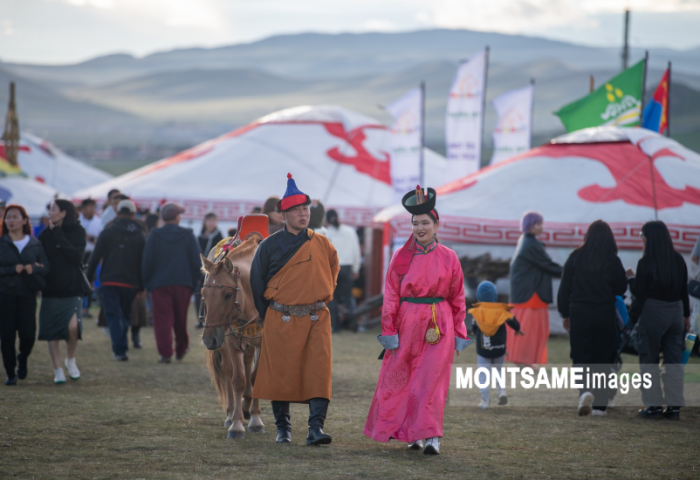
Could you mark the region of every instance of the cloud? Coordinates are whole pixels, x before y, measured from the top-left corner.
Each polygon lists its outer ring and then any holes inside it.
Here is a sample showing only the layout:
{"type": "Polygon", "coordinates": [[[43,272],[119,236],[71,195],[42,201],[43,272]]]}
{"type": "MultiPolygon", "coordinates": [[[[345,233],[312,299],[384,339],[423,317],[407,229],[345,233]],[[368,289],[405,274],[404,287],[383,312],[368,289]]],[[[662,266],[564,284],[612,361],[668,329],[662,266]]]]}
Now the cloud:
{"type": "Polygon", "coordinates": [[[4,36],[12,36],[15,32],[12,22],[8,20],[2,20],[4,21],[0,21],[0,30],[4,36]]]}
{"type": "Polygon", "coordinates": [[[415,2],[416,5],[421,4],[421,8],[413,17],[423,25],[446,28],[464,28],[483,31],[496,31],[506,33],[534,33],[544,28],[568,26],[578,30],[598,27],[598,22],[592,17],[602,14],[622,13],[626,7],[635,12],[655,12],[662,13],[686,11],[700,11],[700,0],[665,0],[660,2],[656,0],[490,0],[486,2],[479,0],[433,0],[429,2],[415,2]]]}
{"type": "Polygon", "coordinates": [[[380,32],[392,32],[398,29],[394,23],[390,21],[378,19],[373,18],[366,21],[363,26],[363,29],[367,31],[380,32]]]}
{"type": "Polygon", "coordinates": [[[108,9],[114,7],[114,0],[63,0],[67,3],[76,6],[92,6],[98,8],[108,9]]]}
{"type": "Polygon", "coordinates": [[[94,7],[98,9],[110,9],[115,17],[124,17],[152,22],[170,27],[191,27],[212,30],[220,30],[224,28],[223,16],[220,7],[220,3],[215,0],[61,0],[65,3],[81,7],[94,7]]]}

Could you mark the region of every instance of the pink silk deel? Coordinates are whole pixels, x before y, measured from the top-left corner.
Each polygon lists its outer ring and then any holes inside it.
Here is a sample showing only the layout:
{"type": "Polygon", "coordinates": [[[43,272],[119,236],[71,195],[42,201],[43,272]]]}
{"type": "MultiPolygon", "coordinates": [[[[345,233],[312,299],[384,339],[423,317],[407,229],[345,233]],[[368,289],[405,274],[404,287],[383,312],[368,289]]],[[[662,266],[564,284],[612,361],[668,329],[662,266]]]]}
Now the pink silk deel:
{"type": "Polygon", "coordinates": [[[399,277],[392,269],[396,256],[392,260],[387,274],[382,315],[382,335],[399,335],[399,346],[394,356],[387,350],[383,360],[376,389],[363,433],[376,441],[387,442],[392,438],[404,442],[410,442],[435,436],[442,437],[443,417],[451,375],[451,369],[455,346],[455,336],[466,339],[467,334],[464,322],[466,314],[463,273],[455,252],[439,244],[435,249],[426,254],[414,253],[410,269],[399,285],[399,277]],[[441,297],[445,300],[435,305],[441,337],[437,344],[431,345],[425,341],[425,334],[432,316],[431,305],[400,302],[401,297],[441,297]]]}

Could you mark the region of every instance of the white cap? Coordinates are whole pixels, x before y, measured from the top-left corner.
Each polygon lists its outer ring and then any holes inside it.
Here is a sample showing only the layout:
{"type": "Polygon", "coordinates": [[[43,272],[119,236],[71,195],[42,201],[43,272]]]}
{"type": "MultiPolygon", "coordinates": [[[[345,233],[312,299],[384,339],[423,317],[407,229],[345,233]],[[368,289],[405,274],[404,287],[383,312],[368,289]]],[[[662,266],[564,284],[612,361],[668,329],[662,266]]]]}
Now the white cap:
{"type": "Polygon", "coordinates": [[[121,213],[122,209],[127,210],[131,213],[136,213],[136,207],[133,201],[126,199],[120,201],[117,207],[117,213],[121,213]]]}

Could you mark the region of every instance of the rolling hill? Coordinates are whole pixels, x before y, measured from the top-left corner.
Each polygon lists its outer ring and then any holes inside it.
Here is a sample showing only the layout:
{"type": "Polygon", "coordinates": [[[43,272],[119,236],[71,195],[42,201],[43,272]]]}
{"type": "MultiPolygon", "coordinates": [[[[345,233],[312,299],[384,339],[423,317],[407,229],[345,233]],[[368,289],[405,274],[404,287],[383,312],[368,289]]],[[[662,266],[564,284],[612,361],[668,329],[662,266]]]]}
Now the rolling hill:
{"type": "MultiPolygon", "coordinates": [[[[618,69],[620,64],[619,49],[591,47],[534,37],[464,30],[449,30],[441,29],[399,33],[325,34],[312,33],[273,36],[256,42],[211,48],[188,48],[156,53],[140,58],[125,54],[107,55],[73,65],[49,66],[6,63],[2,67],[30,79],[36,79],[60,85],[98,85],[163,72],[188,70],[255,69],[285,77],[309,79],[334,78],[351,76],[374,75],[405,70],[424,63],[436,61],[458,62],[489,44],[492,64],[518,64],[549,59],[557,60],[580,69],[618,69]]],[[[670,59],[678,71],[700,76],[700,48],[691,50],[652,49],[650,51],[650,66],[661,69],[670,59]]],[[[638,59],[645,55],[642,49],[632,48],[631,58],[638,59]]]]}
{"type": "MultiPolygon", "coordinates": [[[[212,48],[189,48],[156,53],[139,59],[127,54],[107,55],[73,65],[52,66],[0,63],[0,85],[14,78],[18,83],[20,122],[61,145],[90,146],[119,145],[134,148],[141,144],[165,145],[193,143],[249,122],[272,111],[301,104],[336,103],[389,123],[391,118],[376,106],[388,103],[424,80],[427,86],[426,115],[426,136],[428,144],[439,151],[444,149],[444,120],[446,95],[459,62],[487,44],[491,46],[484,138],[488,145],[496,117],[490,102],[498,95],[535,79],[534,135],[543,140],[564,130],[552,111],[588,93],[589,75],[594,75],[597,85],[619,72],[619,50],[596,48],[532,37],[460,30],[430,30],[405,33],[319,34],[279,35],[255,42],[212,48]]],[[[674,65],[671,109],[673,130],[691,139],[700,127],[700,50],[651,49],[647,86],[653,91],[669,59],[674,65]]],[[[6,102],[7,90],[0,88],[0,102],[6,102]]],[[[633,50],[633,59],[641,58],[643,51],[633,50]]]]}

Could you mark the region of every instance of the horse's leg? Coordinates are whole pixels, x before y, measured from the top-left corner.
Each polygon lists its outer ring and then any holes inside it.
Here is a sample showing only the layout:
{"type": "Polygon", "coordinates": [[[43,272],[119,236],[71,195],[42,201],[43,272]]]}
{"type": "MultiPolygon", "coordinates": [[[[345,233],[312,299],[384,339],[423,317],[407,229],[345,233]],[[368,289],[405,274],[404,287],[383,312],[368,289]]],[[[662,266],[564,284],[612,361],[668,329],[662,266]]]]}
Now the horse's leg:
{"type": "Polygon", "coordinates": [[[250,420],[250,409],[252,398],[252,389],[251,378],[252,366],[254,359],[254,346],[247,344],[246,349],[246,353],[244,356],[244,365],[246,380],[245,389],[243,395],[243,413],[246,420],[250,420]],[[252,350],[253,351],[247,354],[248,350],[252,350]]]}
{"type": "Polygon", "coordinates": [[[243,354],[236,346],[236,340],[231,337],[227,337],[227,344],[233,360],[233,389],[234,403],[233,422],[228,432],[228,438],[236,439],[245,437],[245,428],[243,424],[244,418],[242,408],[242,398],[245,387],[245,374],[243,354]]]}
{"type": "MultiPolygon", "coordinates": [[[[248,430],[252,432],[265,432],[264,425],[260,417],[261,411],[259,399],[253,399],[251,405],[250,413],[251,417],[248,427],[248,430]]],[[[247,386],[249,385],[251,389],[251,395],[252,393],[252,388],[257,371],[259,355],[259,348],[256,348],[254,357],[255,361],[250,375],[248,378],[247,386]]]]}
{"type": "Polygon", "coordinates": [[[233,360],[226,344],[221,347],[222,354],[222,365],[226,383],[226,396],[227,404],[226,409],[227,417],[225,423],[225,427],[230,427],[233,423],[234,403],[233,380],[234,371],[233,366],[233,360]]]}

